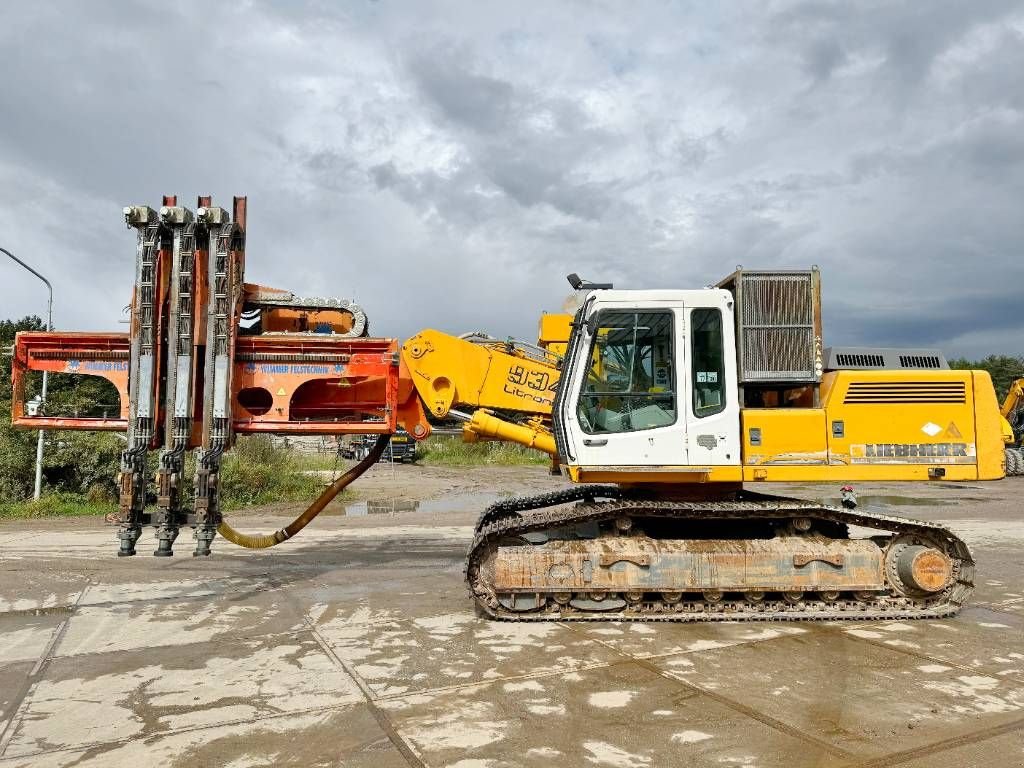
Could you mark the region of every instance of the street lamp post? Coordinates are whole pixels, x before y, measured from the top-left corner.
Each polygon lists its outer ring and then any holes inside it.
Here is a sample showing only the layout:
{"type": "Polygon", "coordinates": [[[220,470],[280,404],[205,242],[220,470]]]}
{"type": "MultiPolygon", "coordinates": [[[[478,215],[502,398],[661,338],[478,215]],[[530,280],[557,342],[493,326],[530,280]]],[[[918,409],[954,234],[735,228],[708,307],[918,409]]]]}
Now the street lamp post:
{"type": "MultiPolygon", "coordinates": [[[[39,279],[46,285],[49,295],[48,302],[46,331],[52,331],[52,313],[53,293],[51,284],[45,277],[27,264],[16,257],[9,251],[0,246],[0,250],[14,261],[39,279]]],[[[44,431],[39,429],[37,443],[34,489],[34,499],[38,501],[41,495],[42,468],[44,449],[44,431]]],[[[41,405],[44,409],[47,396],[48,372],[44,370],[42,380],[41,405]]]]}

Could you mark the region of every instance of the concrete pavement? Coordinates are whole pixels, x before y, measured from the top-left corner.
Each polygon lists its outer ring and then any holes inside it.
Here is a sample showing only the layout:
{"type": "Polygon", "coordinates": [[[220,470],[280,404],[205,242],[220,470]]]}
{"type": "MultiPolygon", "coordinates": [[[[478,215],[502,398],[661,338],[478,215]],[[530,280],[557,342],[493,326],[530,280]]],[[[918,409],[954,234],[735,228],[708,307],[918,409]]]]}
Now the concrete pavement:
{"type": "MultiPolygon", "coordinates": [[[[1024,479],[996,483],[924,489],[933,504],[907,506],[909,486],[861,487],[862,498],[890,513],[948,521],[971,545],[978,563],[978,589],[969,608],[951,620],[919,622],[676,625],[662,624],[503,624],[476,618],[460,573],[474,515],[454,495],[446,512],[443,495],[424,512],[325,517],[291,543],[263,552],[242,551],[218,540],[213,558],[196,561],[184,536],[175,559],[116,558],[113,529],[93,521],[27,522],[0,526],[0,766],[445,766],[477,768],[548,765],[641,768],[648,766],[1024,766],[1024,528],[1018,505],[1024,479]]],[[[473,494],[514,492],[558,483],[534,468],[483,473],[473,494]]],[[[281,525],[280,516],[240,517],[241,529],[271,530],[281,525]]],[[[802,486],[782,491],[825,497],[836,489],[802,486]]],[[[429,469],[402,467],[410,480],[429,469]]]]}

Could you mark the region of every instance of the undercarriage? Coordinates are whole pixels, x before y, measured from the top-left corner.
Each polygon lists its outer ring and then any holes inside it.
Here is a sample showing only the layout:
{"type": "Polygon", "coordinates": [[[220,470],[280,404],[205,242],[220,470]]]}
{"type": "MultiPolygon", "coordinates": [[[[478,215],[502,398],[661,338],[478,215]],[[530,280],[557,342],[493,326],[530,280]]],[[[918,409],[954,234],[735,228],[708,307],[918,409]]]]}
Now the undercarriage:
{"type": "Polygon", "coordinates": [[[591,486],[540,496],[500,501],[481,515],[469,554],[467,580],[480,611],[493,618],[511,620],[645,620],[668,621],[939,618],[955,614],[973,590],[974,563],[967,545],[943,526],[933,523],[854,511],[796,499],[741,492],[731,500],[669,501],[613,487],[591,486]]]}

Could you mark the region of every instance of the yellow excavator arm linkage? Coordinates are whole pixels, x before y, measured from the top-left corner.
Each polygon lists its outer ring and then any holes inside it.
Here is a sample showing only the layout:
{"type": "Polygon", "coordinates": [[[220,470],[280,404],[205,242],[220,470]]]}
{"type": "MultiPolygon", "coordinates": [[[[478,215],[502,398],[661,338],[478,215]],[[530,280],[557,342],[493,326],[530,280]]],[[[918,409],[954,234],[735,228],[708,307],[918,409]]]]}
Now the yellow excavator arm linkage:
{"type": "Polygon", "coordinates": [[[1024,398],[1024,377],[1014,381],[1010,386],[1006,397],[1001,407],[1001,413],[1003,417],[1008,419],[1024,398]]]}
{"type": "MultiPolygon", "coordinates": [[[[427,329],[407,340],[402,347],[402,378],[408,376],[424,409],[435,418],[454,417],[463,422],[463,438],[469,442],[481,439],[493,439],[516,443],[556,456],[557,450],[547,421],[550,417],[560,373],[554,355],[532,354],[513,344],[496,340],[474,341],[427,329]],[[473,408],[473,414],[463,413],[459,408],[473,408]],[[508,417],[521,416],[522,423],[508,417]]],[[[424,433],[409,429],[416,438],[424,433]]]]}
{"type": "Polygon", "coordinates": [[[1002,430],[1004,442],[1011,444],[1015,442],[1016,439],[1009,421],[1012,414],[1020,407],[1024,404],[1024,377],[1014,381],[1010,386],[1000,410],[1002,418],[1002,430]]]}

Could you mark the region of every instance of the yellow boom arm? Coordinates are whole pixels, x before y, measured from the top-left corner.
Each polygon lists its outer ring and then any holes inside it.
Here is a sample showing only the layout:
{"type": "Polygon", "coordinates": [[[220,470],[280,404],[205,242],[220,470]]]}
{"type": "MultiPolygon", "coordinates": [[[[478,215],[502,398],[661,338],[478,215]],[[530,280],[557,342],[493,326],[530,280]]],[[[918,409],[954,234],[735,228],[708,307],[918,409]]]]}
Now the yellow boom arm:
{"type": "MultiPolygon", "coordinates": [[[[454,417],[463,422],[464,440],[494,439],[517,443],[556,456],[558,451],[546,420],[550,418],[560,372],[555,357],[540,350],[529,351],[512,343],[489,339],[473,341],[432,330],[425,330],[406,341],[402,348],[403,379],[408,376],[424,408],[436,418],[454,417]],[[464,413],[456,408],[476,408],[473,414],[464,413]],[[523,422],[513,420],[516,416],[523,417],[523,422]]],[[[423,434],[410,430],[415,437],[423,434]]]]}

